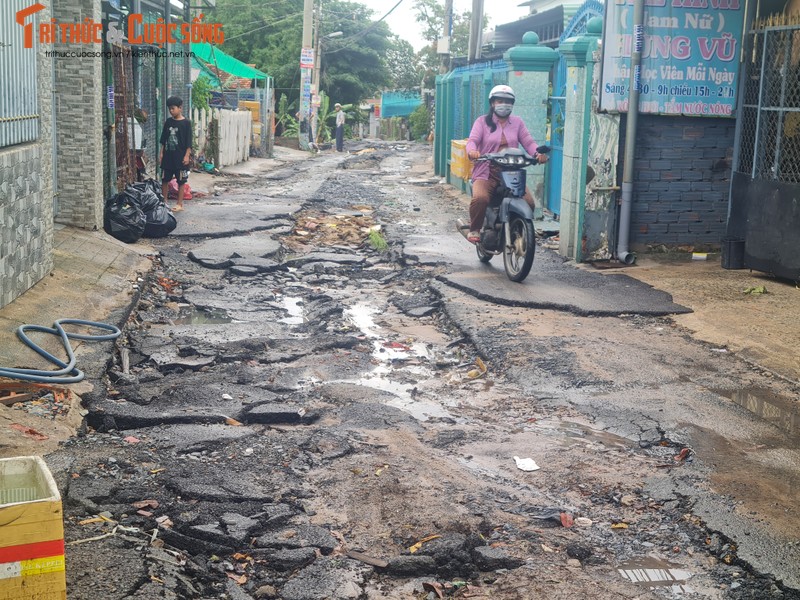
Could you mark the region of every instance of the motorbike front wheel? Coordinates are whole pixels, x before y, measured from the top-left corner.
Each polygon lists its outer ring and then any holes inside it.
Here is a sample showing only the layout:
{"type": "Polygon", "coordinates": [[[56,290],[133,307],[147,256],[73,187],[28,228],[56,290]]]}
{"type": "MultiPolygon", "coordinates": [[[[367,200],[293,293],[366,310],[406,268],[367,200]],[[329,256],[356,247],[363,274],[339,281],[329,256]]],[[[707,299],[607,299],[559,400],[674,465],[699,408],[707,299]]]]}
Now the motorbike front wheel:
{"type": "Polygon", "coordinates": [[[522,282],[529,273],[533,263],[535,251],[535,234],[532,222],[517,216],[512,216],[509,226],[510,234],[509,239],[505,240],[503,255],[505,268],[508,278],[515,282],[522,282]]]}

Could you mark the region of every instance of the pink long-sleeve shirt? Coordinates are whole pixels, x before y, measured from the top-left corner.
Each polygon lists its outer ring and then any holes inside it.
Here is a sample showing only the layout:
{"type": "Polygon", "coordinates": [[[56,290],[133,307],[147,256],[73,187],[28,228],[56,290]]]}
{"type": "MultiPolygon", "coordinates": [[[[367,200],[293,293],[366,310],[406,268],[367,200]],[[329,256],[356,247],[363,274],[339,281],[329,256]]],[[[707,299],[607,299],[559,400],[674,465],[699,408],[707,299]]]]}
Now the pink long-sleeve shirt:
{"type": "MultiPolygon", "coordinates": [[[[474,122],[466,147],[467,154],[474,149],[483,154],[497,152],[501,146],[501,140],[504,134],[508,148],[518,148],[520,144],[532,157],[536,153],[538,146],[521,118],[513,115],[509,116],[504,128],[500,126],[498,118],[493,114],[493,119],[497,127],[493,133],[486,123],[484,115],[474,122]]],[[[472,180],[488,180],[490,173],[490,162],[482,161],[473,164],[472,180]]]]}

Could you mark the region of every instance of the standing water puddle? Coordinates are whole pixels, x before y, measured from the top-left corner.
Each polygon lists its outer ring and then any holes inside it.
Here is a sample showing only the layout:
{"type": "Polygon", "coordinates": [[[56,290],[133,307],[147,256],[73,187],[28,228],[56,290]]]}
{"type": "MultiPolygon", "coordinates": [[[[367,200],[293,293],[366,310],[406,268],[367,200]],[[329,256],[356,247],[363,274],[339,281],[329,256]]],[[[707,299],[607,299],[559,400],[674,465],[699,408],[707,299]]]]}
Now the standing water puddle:
{"type": "Polygon", "coordinates": [[[397,401],[388,404],[406,411],[422,422],[432,417],[455,418],[438,403],[425,402],[414,398],[414,390],[417,386],[416,382],[410,383],[401,383],[390,379],[390,374],[401,370],[428,380],[433,375],[429,368],[418,364],[414,365],[404,363],[420,359],[428,360],[433,357],[424,343],[404,343],[389,341],[380,333],[380,327],[374,322],[373,315],[381,313],[378,309],[366,303],[360,303],[346,310],[345,315],[372,343],[372,356],[378,364],[372,372],[357,380],[342,381],[388,392],[398,397],[397,401]]]}
{"type": "Polygon", "coordinates": [[[617,566],[617,570],[624,578],[634,583],[642,585],[651,589],[668,587],[674,593],[693,593],[693,588],[684,584],[693,574],[679,566],[657,558],[649,557],[644,557],[630,560],[617,566]]]}
{"type": "Polygon", "coordinates": [[[219,309],[201,309],[196,307],[192,307],[188,309],[182,309],[179,317],[173,320],[173,323],[177,325],[197,325],[224,324],[233,323],[234,319],[228,315],[226,311],[219,309]]]}
{"type": "Polygon", "coordinates": [[[716,391],[721,395],[728,398],[734,402],[787,433],[794,438],[800,438],[800,403],[791,399],[777,395],[764,389],[753,388],[733,391],[716,391]]]}
{"type": "Polygon", "coordinates": [[[280,322],[292,325],[299,325],[304,323],[303,308],[302,309],[303,301],[301,297],[283,297],[281,301],[284,309],[288,312],[288,316],[279,320],[280,322]]]}

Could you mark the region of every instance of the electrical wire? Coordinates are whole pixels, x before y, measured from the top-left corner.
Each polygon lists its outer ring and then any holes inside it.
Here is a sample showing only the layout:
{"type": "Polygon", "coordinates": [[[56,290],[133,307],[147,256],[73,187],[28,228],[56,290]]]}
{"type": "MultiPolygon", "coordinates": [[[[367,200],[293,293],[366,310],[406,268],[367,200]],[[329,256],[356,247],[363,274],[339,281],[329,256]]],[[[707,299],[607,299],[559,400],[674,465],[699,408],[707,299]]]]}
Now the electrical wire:
{"type": "Polygon", "coordinates": [[[327,51],[326,54],[334,54],[348,48],[366,34],[373,29],[381,22],[389,16],[404,0],[399,0],[392,8],[379,19],[373,22],[368,26],[355,34],[339,41],[341,45],[338,49],[327,51]],[[348,41],[351,43],[343,43],[348,41]]]}
{"type": "Polygon", "coordinates": [[[295,13],[283,18],[265,25],[253,29],[233,36],[225,36],[225,41],[227,41],[248,35],[257,31],[271,27],[295,18],[299,16],[303,16],[302,12],[298,13],[295,13]]]}

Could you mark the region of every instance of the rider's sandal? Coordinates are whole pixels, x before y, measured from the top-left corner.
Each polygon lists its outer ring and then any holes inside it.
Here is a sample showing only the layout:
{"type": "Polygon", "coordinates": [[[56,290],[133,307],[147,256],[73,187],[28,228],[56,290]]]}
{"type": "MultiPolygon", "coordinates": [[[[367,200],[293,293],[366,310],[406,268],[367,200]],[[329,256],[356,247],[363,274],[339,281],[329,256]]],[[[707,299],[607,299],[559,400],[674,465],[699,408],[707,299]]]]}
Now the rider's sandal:
{"type": "Polygon", "coordinates": [[[480,242],[480,233],[476,231],[470,231],[467,236],[467,240],[471,243],[476,244],[480,242]]]}

